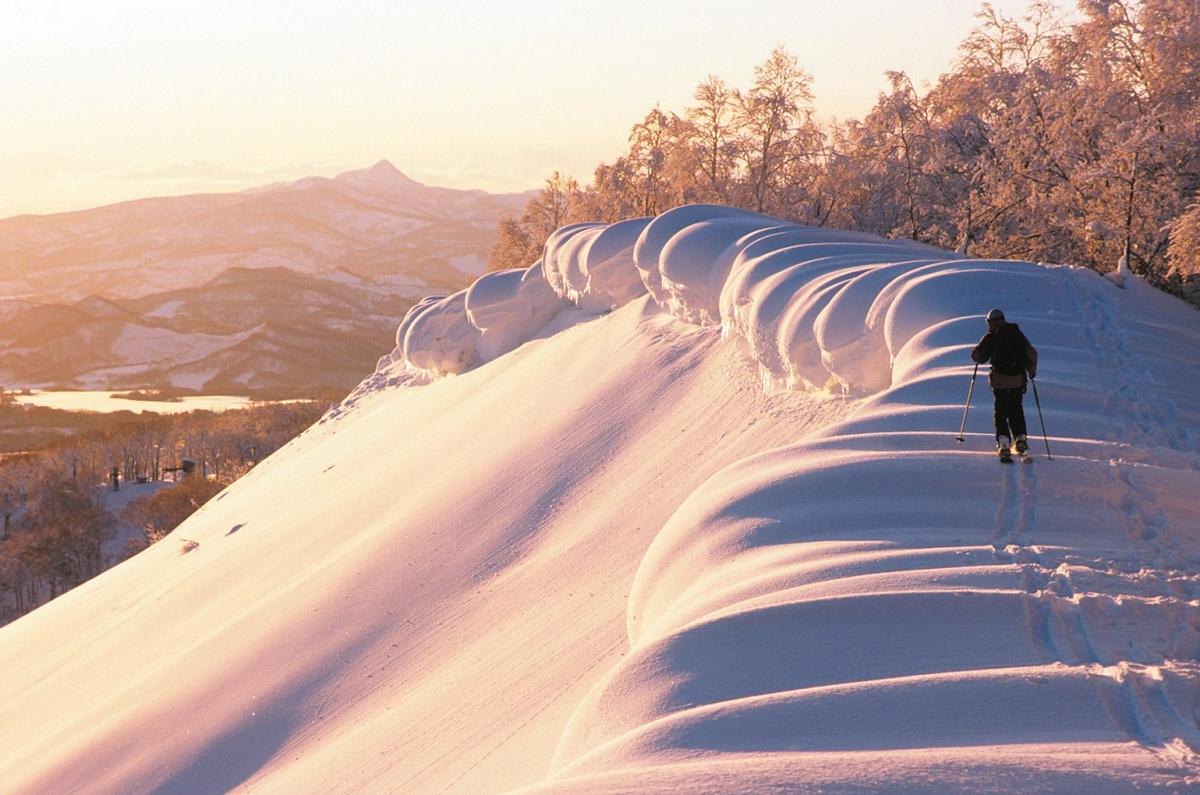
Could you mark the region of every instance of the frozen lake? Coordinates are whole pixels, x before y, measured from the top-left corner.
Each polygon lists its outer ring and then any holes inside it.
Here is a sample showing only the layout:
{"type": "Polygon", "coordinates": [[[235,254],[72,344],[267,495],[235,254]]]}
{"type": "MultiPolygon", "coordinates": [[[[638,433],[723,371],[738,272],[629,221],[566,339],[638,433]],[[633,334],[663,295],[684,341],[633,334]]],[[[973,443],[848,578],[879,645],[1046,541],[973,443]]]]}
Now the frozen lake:
{"type": "Polygon", "coordinates": [[[221,411],[248,407],[259,402],[243,396],[188,396],[175,400],[137,400],[114,397],[122,392],[104,391],[35,391],[30,395],[14,394],[17,404],[40,406],[68,411],[84,411],[107,413],[126,410],[137,413],[151,411],[163,414],[188,412],[194,410],[221,411]]]}

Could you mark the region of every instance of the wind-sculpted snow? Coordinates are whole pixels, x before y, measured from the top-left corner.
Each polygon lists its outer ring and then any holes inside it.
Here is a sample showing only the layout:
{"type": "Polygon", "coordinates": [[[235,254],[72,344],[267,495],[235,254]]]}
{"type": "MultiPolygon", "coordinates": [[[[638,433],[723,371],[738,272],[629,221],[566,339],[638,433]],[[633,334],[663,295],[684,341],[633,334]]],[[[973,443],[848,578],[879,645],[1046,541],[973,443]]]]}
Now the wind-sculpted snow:
{"type": "Polygon", "coordinates": [[[613,224],[576,224],[563,227],[551,235],[546,244],[542,262],[547,282],[557,294],[588,312],[605,312],[610,311],[645,293],[646,289],[633,263],[633,247],[651,219],[637,218],[613,224]]]}
{"type": "MultiPolygon", "coordinates": [[[[861,787],[868,790],[1113,791],[1136,787],[1174,791],[1200,786],[1200,462],[1196,443],[1200,412],[1193,395],[1200,328],[1195,312],[1135,281],[1123,293],[1092,272],[999,261],[917,259],[886,263],[887,245],[869,244],[842,256],[827,242],[795,244],[735,257],[720,305],[726,327],[745,335],[768,373],[815,382],[821,365],[844,384],[886,387],[874,364],[892,383],[845,421],[808,440],[747,458],[715,475],[682,504],[651,544],[634,581],[627,614],[631,653],[582,703],[560,744],[551,778],[555,791],[689,788],[756,790],[861,787]],[[1040,346],[1039,384],[1055,457],[1006,467],[990,453],[990,394],[982,383],[965,447],[952,442],[970,373],[967,353],[982,331],[981,313],[998,305],[1040,346]]],[[[713,272],[724,272],[729,249],[715,244],[713,272]]],[[[1037,430],[1037,409],[1029,399],[1030,430],[1037,430]]]]}
{"type": "MultiPolygon", "coordinates": [[[[486,274],[468,290],[466,303],[451,295],[435,307],[419,304],[400,326],[392,359],[433,375],[458,373],[501,355],[537,335],[559,310],[571,305],[592,313],[608,312],[647,292],[664,311],[692,324],[722,326],[725,332],[743,337],[768,386],[870,392],[890,384],[890,364],[904,330],[892,331],[888,321],[890,304],[917,279],[939,270],[962,268],[962,260],[911,241],[890,241],[866,234],[785,224],[757,213],[710,205],[689,205],[660,215],[611,224],[583,223],[562,227],[548,238],[541,261],[523,273],[486,274]]],[[[975,263],[977,269],[1016,269],[1014,263],[975,263]]]]}
{"type": "Polygon", "coordinates": [[[766,216],[704,205],[679,208],[659,216],[647,227],[634,253],[647,288],[665,310],[681,319],[700,324],[721,324],[726,332],[744,337],[766,383],[790,387],[823,388],[835,385],[870,392],[890,384],[889,360],[876,356],[860,357],[866,351],[879,351],[878,338],[883,329],[887,306],[877,306],[882,275],[889,279],[901,278],[919,266],[950,255],[910,241],[888,241],[866,234],[783,224],[766,216]],[[844,355],[849,345],[854,355],[844,355]]]}
{"type": "Polygon", "coordinates": [[[437,374],[460,373],[479,363],[479,330],[470,324],[466,311],[466,291],[461,291],[429,304],[414,314],[403,336],[401,349],[406,361],[419,370],[437,374]]]}
{"type": "MultiPolygon", "coordinates": [[[[1091,272],[1020,262],[970,259],[909,241],[787,224],[750,212],[698,204],[621,224],[577,224],[555,231],[533,269],[486,276],[467,292],[465,320],[455,296],[413,311],[404,343],[405,359],[416,368],[446,372],[493,358],[531,337],[565,305],[604,313],[647,291],[663,313],[738,339],[765,386],[861,398],[852,417],[810,439],[755,455],[718,472],[681,504],[647,550],[630,590],[627,613],[630,652],[581,704],[563,734],[547,786],[555,790],[864,788],[1104,791],[1129,787],[1200,787],[1200,465],[1195,367],[1200,331],[1194,313],[1133,279],[1122,290],[1091,272]],[[966,445],[952,442],[970,372],[967,353],[983,331],[982,314],[994,305],[1020,324],[1042,352],[1039,383],[1056,449],[1054,460],[1002,468],[990,451],[990,394],[982,377],[966,445]]],[[[1031,428],[1037,430],[1036,405],[1026,405],[1031,428]]]]}
{"type": "Polygon", "coordinates": [[[433,376],[460,373],[505,354],[537,335],[562,309],[574,306],[591,313],[608,312],[645,293],[646,289],[633,263],[633,246],[650,219],[634,219],[612,224],[578,224],[560,228],[547,240],[542,259],[528,268],[485,274],[465,291],[437,302],[426,299],[410,311],[397,330],[397,346],[386,362],[381,360],[379,370],[401,361],[414,370],[433,376]]]}
{"type": "Polygon", "coordinates": [[[681,505],[650,546],[635,577],[628,604],[629,655],[584,701],[562,737],[550,779],[560,789],[684,788],[736,780],[736,789],[845,784],[852,769],[871,787],[903,781],[906,788],[1101,789],[1130,785],[1200,785],[1200,506],[1192,496],[1200,491],[1194,356],[1200,340],[1195,314],[1135,281],[1123,292],[1093,273],[1021,262],[970,259],[904,240],[787,224],[746,211],[698,204],[622,224],[575,224],[552,234],[540,267],[482,278],[467,294],[468,322],[450,323],[455,296],[416,312],[405,340],[405,359],[426,371],[489,360],[532,336],[562,305],[606,312],[645,292],[677,319],[739,338],[766,386],[866,397],[850,419],[806,441],[760,454],[720,471],[681,505]],[[968,446],[952,443],[969,372],[967,353],[983,331],[982,314],[999,305],[1042,349],[1041,387],[1057,449],[1055,461],[1001,469],[990,452],[988,389],[982,379],[968,446]],[[446,338],[471,327],[496,335],[490,347],[463,340],[453,363],[425,326],[446,338]],[[518,286],[540,271],[546,296],[541,313],[524,312],[518,286]]]}
{"type": "Polygon", "coordinates": [[[396,331],[396,346],[388,357],[380,360],[377,373],[395,363],[405,364],[412,369],[433,376],[461,373],[510,351],[536,334],[560,311],[570,305],[549,287],[540,262],[529,268],[490,273],[481,277],[469,288],[447,297],[433,297],[424,299],[409,310],[396,331]]]}
{"type": "Polygon", "coordinates": [[[0,630],[0,779],[4,792],[493,792],[536,785],[558,792],[1058,792],[1195,791],[1200,785],[1200,370],[1200,321],[1194,310],[1126,275],[1123,288],[1087,270],[962,258],[906,241],[790,225],[742,211],[699,205],[632,222],[560,229],[531,268],[486,275],[467,290],[414,306],[397,329],[396,349],[347,400],[145,552],[0,630]],[[962,445],[955,442],[984,311],[999,305],[1039,347],[1038,393],[1050,436],[1043,442],[1033,391],[1025,399],[1037,463],[1000,465],[992,451],[991,396],[981,371],[962,445]]]}
{"type": "Polygon", "coordinates": [[[487,274],[479,279],[466,292],[465,309],[470,325],[480,332],[478,351],[482,361],[489,361],[515,348],[543,327],[563,308],[564,302],[548,285],[541,267],[537,265],[524,270],[519,269],[487,274]]]}

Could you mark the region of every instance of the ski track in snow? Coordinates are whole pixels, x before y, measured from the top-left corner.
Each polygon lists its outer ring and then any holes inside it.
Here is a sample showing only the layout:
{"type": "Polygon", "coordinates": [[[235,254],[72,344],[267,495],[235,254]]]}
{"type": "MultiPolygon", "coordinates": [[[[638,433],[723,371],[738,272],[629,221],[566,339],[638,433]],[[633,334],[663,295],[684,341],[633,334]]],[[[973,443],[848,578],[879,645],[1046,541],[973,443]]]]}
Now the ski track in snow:
{"type": "MultiPolygon", "coordinates": [[[[998,491],[990,532],[991,566],[964,546],[975,571],[1013,572],[1009,591],[984,578],[974,593],[1015,594],[1031,656],[1006,663],[1092,684],[1110,725],[1179,773],[1159,781],[1169,787],[1200,784],[1200,670],[1196,665],[1199,615],[1196,536],[1173,537],[1166,512],[1142,472],[1163,465],[1197,470],[1196,444],[1172,398],[1164,393],[1132,340],[1111,284],[1091,273],[1058,266],[1033,273],[1038,288],[1054,287],[1052,296],[1009,314],[1029,321],[1034,343],[1047,336],[1042,358],[1053,402],[1060,405],[1071,378],[1101,395],[1100,445],[1075,436],[1056,440],[1057,460],[1001,466],[994,476],[998,491]],[[1042,522],[1063,522],[1060,507],[1043,517],[1041,467],[1087,468],[1100,477],[1089,498],[1103,504],[1091,529],[1114,529],[1117,548],[1087,550],[1056,542],[1042,522]],[[1084,372],[1055,377],[1064,352],[1052,350],[1064,322],[1080,336],[1085,346],[1065,353],[1084,372]],[[1130,641],[1112,627],[1149,623],[1130,641]]],[[[965,328],[952,311],[967,302],[937,289],[938,279],[965,280],[961,291],[989,288],[1012,301],[1033,282],[1007,289],[1007,280],[1029,279],[1025,270],[1006,278],[1008,264],[932,258],[929,250],[870,240],[859,246],[873,256],[836,248],[862,236],[777,226],[751,214],[701,207],[676,210],[622,238],[650,293],[667,311],[692,324],[720,322],[725,332],[743,336],[767,386],[829,386],[860,394],[872,392],[869,346],[888,350],[895,393],[926,376],[944,377],[948,344],[971,345],[979,324],[965,328]],[[813,344],[836,340],[841,356],[813,344]],[[956,329],[955,340],[934,331],[938,324],[956,329]],[[907,316],[895,308],[907,299],[914,307],[907,316]],[[863,320],[858,332],[851,332],[854,312],[863,320]]],[[[751,750],[739,741],[694,745],[680,737],[714,731],[724,711],[758,710],[746,698],[784,698],[806,692],[781,685],[774,691],[743,668],[778,644],[732,630],[728,642],[747,647],[717,668],[675,650],[690,636],[772,610],[806,611],[819,594],[789,596],[805,578],[780,576],[788,560],[759,565],[738,561],[760,547],[752,531],[742,539],[710,542],[706,524],[733,506],[699,519],[684,503],[682,532],[668,524],[643,562],[629,606],[632,647],[661,661],[646,671],[628,658],[587,698],[563,736],[548,787],[589,790],[589,775],[616,770],[601,789],[655,771],[672,787],[691,786],[669,772],[698,753],[751,750]],[[630,694],[669,692],[694,678],[716,682],[707,696],[703,686],[678,703],[652,695],[646,704],[630,694]],[[660,606],[657,624],[640,615],[664,584],[676,594],[660,606]],[[740,575],[749,585],[729,587],[740,575]]],[[[510,284],[533,284],[544,292],[535,302],[543,308],[552,301],[542,284],[559,294],[560,307],[581,303],[589,285],[584,235],[596,236],[604,228],[583,225],[556,233],[543,259],[510,284]]],[[[438,337],[435,357],[420,351],[416,331],[400,328],[404,342],[362,391],[437,378],[445,370],[426,371],[408,361],[479,362],[482,348],[470,326],[444,321],[460,338],[438,337]]],[[[760,482],[803,476],[808,456],[838,453],[837,438],[763,454],[787,462],[760,482]]],[[[894,560],[917,610],[946,586],[922,584],[922,576],[954,578],[944,559],[930,569],[894,560]]],[[[889,434],[936,431],[936,425],[872,419],[869,407],[854,432],[874,435],[887,450],[889,434]]],[[[778,523],[783,535],[765,549],[804,545],[771,499],[764,499],[757,522],[778,523]]],[[[818,735],[801,729],[789,745],[789,723],[767,722],[774,736],[761,750],[780,745],[803,752],[818,735]]],[[[500,327],[510,346],[531,335],[547,312],[516,313],[536,318],[530,328],[500,327]]],[[[907,465],[916,469],[935,450],[924,437],[907,465]]],[[[1027,401],[1032,453],[1038,456],[1036,406],[1027,401]]],[[[859,680],[867,689],[904,687],[886,676],[859,680]]],[[[852,654],[829,654],[822,665],[853,664],[852,654]]],[[[1043,781],[1070,784],[1070,775],[1054,769],[1043,781]]],[[[756,476],[730,477],[753,495],[756,476]]],[[[976,417],[988,414],[986,381],[976,417]]],[[[934,405],[926,394],[899,403],[934,405]]],[[[852,478],[858,459],[852,452],[844,460],[852,478]]],[[[865,713],[889,714],[886,699],[865,713]]],[[[1052,757],[1064,748],[1053,741],[1046,748],[1052,757]]],[[[869,737],[848,747],[871,749],[869,737]]],[[[883,732],[880,749],[897,743],[883,732]]],[[[790,623],[781,613],[775,632],[790,623]]],[[[608,265],[622,255],[606,250],[608,265]]]]}
{"type": "MultiPolygon", "coordinates": [[[[1162,468],[1200,471],[1194,434],[1140,352],[1155,329],[1145,317],[1127,318],[1121,292],[1096,274],[1060,266],[968,261],[905,241],[782,226],[760,216],[712,207],[681,207],[621,238],[648,292],[667,312],[688,323],[720,324],[724,332],[742,337],[767,389],[779,386],[838,389],[861,396],[884,388],[877,405],[863,409],[855,433],[873,435],[886,451],[908,431],[930,434],[938,425],[920,420],[899,424],[880,412],[888,404],[931,407],[938,404],[926,390],[903,394],[946,376],[950,352],[972,345],[979,329],[975,295],[992,295],[1041,340],[1050,404],[1059,407],[1077,390],[1094,396],[1095,408],[1070,417],[1052,407],[1050,425],[1057,420],[1067,435],[1055,440],[1056,460],[1000,467],[989,544],[999,570],[1014,571],[1032,662],[1114,685],[1095,688],[1111,725],[1180,773],[1174,783],[1200,783],[1196,633],[1200,632],[1195,532],[1172,533],[1168,508],[1157,499],[1162,468]],[[1062,485],[1053,469],[1049,517],[1042,515],[1042,466],[1080,471],[1084,500],[1099,505],[1089,528],[1112,535],[1091,550],[1087,538],[1056,544],[1054,526],[1062,524],[1061,496],[1053,490],[1062,485]],[[1149,620],[1163,634],[1120,644],[1112,627],[1149,620]],[[881,350],[892,370],[891,390],[875,379],[881,350]]],[[[645,558],[629,606],[634,650],[665,643],[663,655],[708,624],[734,621],[774,603],[800,605],[790,600],[788,579],[738,560],[763,543],[747,530],[721,542],[722,513],[740,514],[756,476],[766,492],[780,476],[803,478],[805,457],[820,454],[820,444],[800,445],[775,454],[782,471],[726,477],[750,490],[724,507],[689,515],[687,502],[676,515],[685,529],[667,527],[645,558]],[[659,605],[657,624],[643,617],[657,589],[675,594],[659,605]],[[748,578],[745,588],[728,587],[727,578],[748,578]],[[727,598],[710,596],[718,582],[727,598]]],[[[665,767],[702,750],[678,745],[680,727],[657,735],[653,727],[716,720],[690,703],[629,708],[605,694],[661,690],[664,681],[703,674],[704,664],[668,664],[654,675],[619,669],[594,691],[567,729],[552,771],[565,790],[598,769],[665,767]]],[[[544,282],[567,304],[579,304],[587,282],[586,237],[604,232],[595,225],[568,227],[552,237],[543,259],[522,276],[522,282],[544,282]]],[[[770,499],[738,521],[778,523],[785,539],[768,545],[804,544],[788,534],[789,511],[770,499]]],[[[478,362],[482,346],[461,326],[449,358],[440,337],[439,359],[478,362]]],[[[1039,455],[1037,401],[1026,401],[1033,455],[1039,455]]],[[[391,358],[414,378],[437,377],[402,357],[399,348],[391,358]]],[[[934,451],[923,437],[918,443],[925,449],[909,457],[911,468],[934,451]]],[[[921,568],[910,570],[908,588],[919,594],[921,568]]],[[[510,342],[530,336],[530,330],[507,329],[510,342]]],[[[861,463],[849,454],[841,466],[852,472],[861,463]]],[[[986,381],[977,414],[988,414],[986,381]]],[[[738,701],[707,700],[736,710],[738,701]]],[[[708,491],[728,490],[732,484],[709,486],[708,491]]],[[[837,451],[836,436],[823,452],[837,451]]],[[[406,354],[416,338],[407,332],[406,354]]]]}
{"type": "MultiPolygon", "coordinates": [[[[1065,309],[1088,343],[1079,359],[1092,370],[1090,382],[1102,395],[1106,446],[1067,444],[1056,460],[1001,467],[996,475],[999,492],[991,524],[990,543],[997,566],[1016,570],[1026,634],[1037,665],[1089,683],[1099,678],[1113,684],[1095,688],[1111,726],[1179,772],[1158,782],[1167,787],[1200,785],[1200,675],[1196,661],[1200,614],[1196,593],[1196,535],[1173,535],[1167,513],[1144,478],[1163,465],[1196,470],[1196,447],[1175,403],[1160,387],[1132,339],[1110,285],[1094,274],[1058,267],[1040,284],[1057,286],[1056,295],[1043,304],[1065,309]],[[1097,468],[1102,478],[1094,496],[1106,507],[1095,530],[1113,530],[1126,549],[1085,551],[1053,541],[1055,532],[1043,532],[1039,476],[1040,467],[1097,468]],[[1134,632],[1141,644],[1112,628],[1144,624],[1155,627],[1134,632]]],[[[738,564],[758,546],[804,543],[787,529],[789,510],[764,495],[762,508],[738,509],[753,496],[716,499],[717,507],[678,511],[683,531],[668,524],[643,563],[630,609],[632,646],[658,663],[628,661],[593,692],[564,736],[553,774],[565,791],[601,771],[633,767],[668,769],[699,754],[751,750],[738,741],[694,744],[683,737],[712,734],[723,712],[765,711],[769,702],[752,705],[725,681],[745,676],[750,687],[762,686],[730,660],[727,669],[679,651],[689,637],[755,614],[769,604],[799,608],[811,597],[790,596],[787,579],[753,573],[785,564],[738,564]],[[709,680],[716,689],[707,695],[698,683],[686,689],[694,695],[664,702],[661,695],[632,710],[610,694],[675,691],[685,685],[666,683],[709,680]],[[705,537],[728,535],[729,520],[778,523],[784,538],[757,542],[754,530],[734,531],[727,541],[708,542],[705,537]],[[658,605],[657,623],[638,615],[663,587],[676,595],[658,605]],[[745,592],[734,598],[727,579],[752,577],[745,592]],[[725,599],[700,596],[720,582],[731,594],[725,599]],[[675,584],[685,567],[695,572],[693,586],[675,584]]],[[[817,299],[818,311],[838,294],[837,278],[807,278],[802,268],[787,280],[761,279],[760,304],[774,303],[767,318],[788,314],[789,302],[817,299]],[[821,284],[813,299],[798,299],[810,281],[821,284]],[[770,289],[786,283],[786,296],[770,289]]],[[[768,722],[769,730],[793,741],[765,740],[759,750],[820,750],[819,729],[796,731],[788,723],[768,722]]],[[[771,325],[763,331],[745,330],[752,357],[764,365],[764,382],[772,381],[771,325]]],[[[894,366],[916,336],[889,338],[905,319],[895,314],[894,299],[885,334],[894,366]]],[[[734,633],[746,647],[740,657],[743,664],[779,643],[734,633]]],[[[800,472],[817,445],[799,446],[778,454],[800,472]]],[[[700,489],[719,493],[757,479],[751,471],[700,489]]],[[[675,302],[702,301],[693,285],[676,291],[675,302]]],[[[781,474],[764,465],[760,481],[768,493],[781,474]]],[[[928,271],[965,269],[969,262],[923,265],[928,271]]],[[[704,319],[706,312],[685,306],[677,314],[688,320],[704,319]]],[[[910,294],[913,283],[884,288],[900,298],[910,294]]],[[[772,699],[805,692],[780,685],[772,699]]],[[[1027,405],[1032,437],[1036,431],[1036,405],[1027,405]]],[[[1038,340],[1037,308],[1030,308],[1034,340],[1038,340]]],[[[870,690],[891,680],[858,680],[870,690]]],[[[1054,378],[1054,356],[1042,356],[1048,370],[1054,378]]],[[[918,569],[908,587],[920,590],[918,569]]],[[[655,296],[673,312],[673,299],[655,296]]],[[[609,783],[627,780],[615,772],[609,783]]],[[[753,310],[738,315],[757,320],[753,310]]]]}
{"type": "MultiPolygon", "coordinates": [[[[1056,661],[1069,665],[1085,665],[1097,675],[1110,677],[1120,684],[1119,699],[1104,691],[1105,705],[1113,719],[1135,740],[1190,773],[1182,783],[1196,783],[1200,768],[1200,737],[1196,717],[1199,704],[1194,692],[1178,705],[1164,682],[1163,667],[1141,664],[1102,653],[1091,643],[1089,626],[1110,618],[1104,613],[1125,601],[1144,606],[1152,603],[1168,614],[1169,627],[1165,658],[1178,655],[1172,675],[1195,681],[1199,667],[1182,661],[1194,656],[1194,650],[1174,649],[1172,643],[1180,622],[1177,608],[1191,617],[1193,630],[1200,615],[1193,588],[1187,588],[1183,596],[1165,596],[1142,585],[1136,576],[1116,575],[1105,592],[1075,591],[1071,565],[1046,566],[1040,549],[1030,543],[1030,531],[1037,526],[1037,467],[1005,467],[1005,491],[997,511],[995,541],[998,558],[1020,564],[1029,602],[1030,633],[1056,661]]],[[[1087,285],[1064,283],[1064,292],[1073,297],[1080,324],[1095,352],[1098,368],[1118,381],[1104,409],[1123,419],[1121,443],[1133,447],[1165,447],[1187,453],[1195,450],[1172,402],[1162,399],[1152,376],[1128,341],[1128,333],[1120,326],[1119,309],[1110,296],[1091,279],[1087,285]],[[1076,298],[1081,291],[1088,296],[1086,308],[1076,298]]],[[[1135,541],[1160,539],[1167,528],[1167,517],[1152,495],[1135,484],[1136,470],[1110,462],[1107,473],[1114,516],[1124,521],[1126,535],[1135,541]]],[[[1168,549],[1152,544],[1154,558],[1166,577],[1175,581],[1200,582],[1192,561],[1181,560],[1176,546],[1168,549]]]]}
{"type": "MultiPolygon", "coordinates": [[[[529,759],[546,760],[540,791],[1169,791],[1200,790],[1200,418],[1195,398],[1200,327],[1194,311],[1129,277],[1123,290],[1088,270],[959,257],[908,241],[791,225],[731,208],[693,206],[617,224],[580,224],[559,229],[531,268],[484,275],[468,290],[419,302],[398,325],[395,348],[347,399],[187,524],[191,581],[177,568],[132,603],[174,617],[169,595],[206,593],[202,566],[215,567],[218,586],[246,592],[227,627],[269,625],[272,635],[229,654],[235,675],[216,668],[178,705],[203,715],[175,771],[139,758],[104,772],[111,789],[179,791],[233,757],[222,786],[255,793],[318,790],[475,792],[532,783],[529,759]],[[1025,402],[1033,462],[999,465],[991,448],[991,395],[982,372],[963,445],[953,443],[982,314],[995,303],[1022,325],[1042,355],[1038,383],[1053,460],[1047,459],[1032,388],[1025,402]],[[264,570],[288,565],[272,553],[250,565],[231,550],[271,551],[273,522],[301,552],[343,520],[352,532],[311,559],[311,575],[338,603],[264,570]],[[243,703],[207,695],[229,686],[275,721],[264,729],[238,713],[243,703]],[[418,436],[425,446],[388,458],[405,440],[375,438],[376,425],[418,436]],[[311,501],[317,477],[359,499],[311,501]],[[356,457],[380,456],[404,475],[360,469],[356,457]],[[236,666],[260,654],[276,661],[287,675],[236,666]],[[503,474],[483,465],[485,443],[506,452],[503,474]],[[735,343],[753,378],[721,359],[735,343]],[[281,599],[305,605],[304,615],[280,614],[281,599]],[[254,512],[256,494],[275,499],[273,510],[254,512]],[[233,749],[243,735],[265,746],[233,749]]],[[[71,785],[99,752],[82,741],[79,750],[11,765],[24,783],[71,785]]],[[[72,594],[40,612],[82,617],[84,597],[72,594]]],[[[0,764],[48,755],[0,745],[0,764]]],[[[82,589],[97,598],[119,581],[103,576],[82,589]]],[[[102,736],[97,747],[139,742],[102,736]]]]}
{"type": "MultiPolygon", "coordinates": [[[[1043,550],[1031,543],[1031,531],[1037,527],[1037,475],[1035,466],[1004,467],[1004,493],[997,510],[993,545],[998,558],[1020,565],[1027,598],[1029,634],[1052,660],[1068,665],[1084,665],[1097,675],[1110,677],[1121,685],[1118,693],[1101,692],[1111,718],[1135,741],[1189,772],[1184,784],[1200,773],[1200,737],[1195,716],[1200,703],[1193,695],[1178,705],[1164,683],[1163,667],[1112,658],[1097,650],[1090,640],[1091,626],[1107,619],[1106,611],[1126,600],[1144,606],[1152,601],[1169,615],[1167,654],[1189,653],[1170,644],[1179,625],[1176,607],[1191,615],[1193,626],[1200,615],[1196,600],[1162,595],[1142,586],[1138,579],[1118,573],[1105,592],[1076,591],[1071,572],[1081,567],[1064,563],[1048,566],[1043,560],[1043,550]]],[[[1060,268],[1060,284],[1073,301],[1082,328],[1095,353],[1097,369],[1117,381],[1104,410],[1123,419],[1120,442],[1131,447],[1165,447],[1186,453],[1196,451],[1171,401],[1160,399],[1153,377],[1128,342],[1128,333],[1121,327],[1116,303],[1095,282],[1071,284],[1069,272],[1060,268]],[[1081,291],[1087,296],[1086,306],[1077,299],[1081,291]]],[[[1107,469],[1113,514],[1124,522],[1126,535],[1133,540],[1158,540],[1167,528],[1167,517],[1152,495],[1135,485],[1136,471],[1111,462],[1107,469]]],[[[1200,581],[1192,569],[1173,568],[1189,563],[1178,558],[1177,549],[1164,549],[1159,543],[1152,552],[1168,578],[1200,581]]],[[[1180,662],[1171,675],[1195,679],[1198,667],[1180,662]]]]}

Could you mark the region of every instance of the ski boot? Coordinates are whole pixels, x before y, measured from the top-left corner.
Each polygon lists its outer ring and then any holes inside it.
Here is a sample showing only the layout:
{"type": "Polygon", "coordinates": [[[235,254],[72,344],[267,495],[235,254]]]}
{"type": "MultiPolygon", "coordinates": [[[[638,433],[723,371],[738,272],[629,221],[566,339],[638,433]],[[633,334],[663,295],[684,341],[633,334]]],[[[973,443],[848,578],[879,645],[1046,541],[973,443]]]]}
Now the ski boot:
{"type": "Polygon", "coordinates": [[[1002,463],[1012,463],[1012,459],[1010,450],[1011,446],[1011,442],[1008,436],[997,437],[997,452],[999,459],[1002,463]]]}
{"type": "Polygon", "coordinates": [[[1028,457],[1029,453],[1029,449],[1026,436],[1023,434],[1017,436],[1015,443],[1015,452],[1020,456],[1024,458],[1028,457]]]}

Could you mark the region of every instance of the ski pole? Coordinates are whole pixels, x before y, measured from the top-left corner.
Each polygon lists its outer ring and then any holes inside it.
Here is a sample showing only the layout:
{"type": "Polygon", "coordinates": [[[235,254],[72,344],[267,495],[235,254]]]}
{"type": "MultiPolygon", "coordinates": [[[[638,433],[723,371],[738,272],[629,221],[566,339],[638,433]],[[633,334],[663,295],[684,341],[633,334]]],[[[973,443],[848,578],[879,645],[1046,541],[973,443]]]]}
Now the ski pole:
{"type": "Polygon", "coordinates": [[[1052,460],[1048,443],[1048,438],[1045,427],[1044,419],[1040,405],[1040,401],[1036,386],[1036,380],[1031,377],[1029,382],[1032,384],[1040,421],[1043,432],[1047,455],[1047,460],[1052,460]]]}
{"type": "Polygon", "coordinates": [[[976,362],[970,383],[967,398],[959,433],[955,438],[957,443],[961,443],[965,441],[963,434],[969,408],[971,401],[979,364],[976,362]]]}

